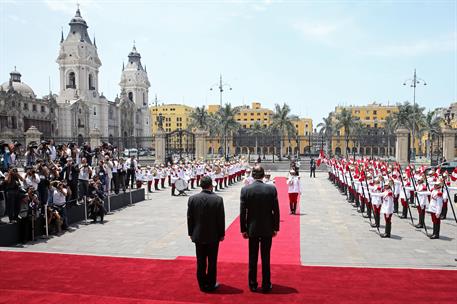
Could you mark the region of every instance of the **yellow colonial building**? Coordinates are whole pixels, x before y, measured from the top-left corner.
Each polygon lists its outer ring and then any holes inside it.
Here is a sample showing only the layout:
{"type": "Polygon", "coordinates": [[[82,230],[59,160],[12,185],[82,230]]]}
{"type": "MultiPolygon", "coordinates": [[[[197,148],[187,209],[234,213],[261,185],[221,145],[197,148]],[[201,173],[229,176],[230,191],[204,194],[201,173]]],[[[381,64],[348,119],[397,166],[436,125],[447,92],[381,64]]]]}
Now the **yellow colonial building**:
{"type": "MultiPolygon", "coordinates": [[[[350,111],[353,117],[356,117],[362,124],[364,128],[371,129],[373,139],[378,135],[377,130],[383,129],[386,117],[393,113],[398,112],[398,107],[395,105],[385,105],[374,102],[373,103],[366,105],[337,106],[332,113],[332,117],[336,122],[336,117],[344,108],[350,111]]],[[[372,153],[375,155],[387,155],[387,147],[375,145],[373,141],[363,143],[365,142],[350,140],[348,146],[351,152],[354,152],[368,155],[372,153]]],[[[335,135],[333,136],[331,145],[333,154],[344,154],[345,144],[346,146],[344,129],[342,128],[337,130],[335,135]]],[[[393,155],[395,141],[391,141],[390,154],[393,155]]]]}
{"type": "Polygon", "coordinates": [[[161,113],[163,120],[163,127],[166,132],[171,132],[177,130],[183,130],[187,129],[190,122],[189,114],[193,111],[192,107],[186,105],[178,104],[162,104],[164,105],[153,106],[150,108],[151,118],[151,122],[152,134],[156,134],[158,127],[158,118],[161,113]]]}
{"type": "MultiPolygon", "coordinates": [[[[169,104],[151,107],[152,134],[156,134],[157,130],[158,115],[162,114],[164,131],[171,132],[180,129],[187,129],[190,122],[190,118],[193,108],[189,106],[177,104],[169,104]]],[[[249,105],[238,106],[239,111],[234,118],[240,125],[242,129],[249,129],[253,126],[255,122],[259,122],[265,128],[269,127],[272,122],[273,110],[268,108],[264,108],[260,102],[253,102],[249,105]]],[[[299,142],[294,138],[290,140],[284,139],[282,150],[285,156],[287,153],[296,154],[298,149],[301,154],[305,153],[310,149],[309,144],[310,136],[313,132],[313,123],[311,118],[299,118],[292,121],[297,131],[299,138],[299,142]]],[[[208,154],[217,154],[221,149],[221,142],[219,136],[208,136],[207,142],[208,154]]],[[[230,141],[229,148],[231,155],[236,151],[245,154],[249,153],[256,154],[254,147],[236,147],[237,143],[230,141]]],[[[271,142],[267,147],[258,146],[258,152],[269,154],[273,153],[271,142]]],[[[207,105],[207,113],[214,114],[220,109],[220,105],[207,105]]],[[[279,152],[279,146],[276,146],[277,152],[279,152]]]]}

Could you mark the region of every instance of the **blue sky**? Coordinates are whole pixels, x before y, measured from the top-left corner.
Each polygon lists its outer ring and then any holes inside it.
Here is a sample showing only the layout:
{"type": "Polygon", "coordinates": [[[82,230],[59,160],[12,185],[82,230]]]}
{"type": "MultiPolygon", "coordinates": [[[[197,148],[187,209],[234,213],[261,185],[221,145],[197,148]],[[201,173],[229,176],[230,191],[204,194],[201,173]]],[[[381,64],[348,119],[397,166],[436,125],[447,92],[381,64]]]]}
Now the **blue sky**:
{"type": "MultiPolygon", "coordinates": [[[[82,16],[88,22],[91,39],[95,33],[101,64],[99,87],[111,101],[120,90],[119,85],[122,62],[126,60],[134,40],[148,71],[150,82],[150,103],[158,94],[159,102],[198,105],[219,103],[219,94],[208,89],[217,83],[220,72],[233,89],[224,95],[224,101],[237,105],[258,101],[268,107],[284,102],[290,104],[294,114],[311,117],[316,123],[337,105],[364,104],[371,102],[394,103],[412,99],[412,88],[402,86],[404,80],[411,78],[415,67],[428,86],[418,88],[417,102],[429,108],[448,105],[457,100],[457,1],[180,1],[109,1],[79,0],[82,16]]],[[[11,70],[16,66],[23,76],[23,81],[29,84],[39,96],[47,94],[49,76],[53,93],[58,91],[58,67],[55,61],[58,55],[61,27],[67,35],[69,28],[68,24],[76,9],[76,1],[38,1],[0,0],[0,82],[7,81],[11,70]]]]}

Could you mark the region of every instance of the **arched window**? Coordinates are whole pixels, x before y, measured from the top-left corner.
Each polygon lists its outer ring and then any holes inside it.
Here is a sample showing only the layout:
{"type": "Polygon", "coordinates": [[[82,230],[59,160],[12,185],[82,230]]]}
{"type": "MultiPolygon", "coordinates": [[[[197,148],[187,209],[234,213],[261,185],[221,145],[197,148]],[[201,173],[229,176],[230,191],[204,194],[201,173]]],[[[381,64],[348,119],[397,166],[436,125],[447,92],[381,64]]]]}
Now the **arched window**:
{"type": "Polygon", "coordinates": [[[143,106],[146,106],[147,104],[147,102],[146,97],[144,91],[143,94],[143,106]]]}
{"type": "Polygon", "coordinates": [[[68,79],[67,88],[71,88],[76,89],[76,79],[75,74],[74,72],[70,72],[68,75],[68,79]]]}
{"type": "Polygon", "coordinates": [[[133,94],[134,93],[130,92],[128,94],[128,99],[133,102],[133,94]]]}
{"type": "Polygon", "coordinates": [[[88,80],[89,90],[95,90],[93,78],[93,75],[91,74],[89,74],[88,80]]]}

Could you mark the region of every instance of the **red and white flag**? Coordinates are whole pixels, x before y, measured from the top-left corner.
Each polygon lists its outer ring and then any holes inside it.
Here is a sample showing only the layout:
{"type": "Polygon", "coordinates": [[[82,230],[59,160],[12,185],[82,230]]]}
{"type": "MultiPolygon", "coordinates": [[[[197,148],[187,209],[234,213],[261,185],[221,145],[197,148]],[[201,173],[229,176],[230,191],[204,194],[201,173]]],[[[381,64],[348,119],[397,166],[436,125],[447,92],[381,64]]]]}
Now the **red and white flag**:
{"type": "Polygon", "coordinates": [[[324,153],[322,149],[320,151],[319,158],[316,163],[317,165],[317,167],[319,167],[321,163],[321,162],[325,162],[326,158],[324,153]]]}

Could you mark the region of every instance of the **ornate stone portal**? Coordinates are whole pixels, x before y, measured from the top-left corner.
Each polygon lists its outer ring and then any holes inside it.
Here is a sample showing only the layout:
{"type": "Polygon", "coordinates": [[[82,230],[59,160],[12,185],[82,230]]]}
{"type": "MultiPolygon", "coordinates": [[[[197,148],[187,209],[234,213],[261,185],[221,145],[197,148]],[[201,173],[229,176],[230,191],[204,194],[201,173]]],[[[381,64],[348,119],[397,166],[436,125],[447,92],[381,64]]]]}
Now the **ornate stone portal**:
{"type": "Polygon", "coordinates": [[[402,165],[407,165],[408,163],[408,157],[409,149],[408,140],[409,130],[408,130],[404,128],[400,128],[395,131],[396,137],[396,161],[402,165]]]}
{"type": "Polygon", "coordinates": [[[443,135],[443,155],[446,159],[448,161],[454,161],[455,157],[455,138],[457,131],[457,130],[450,128],[447,126],[445,127],[444,127],[442,131],[443,135]]]}

